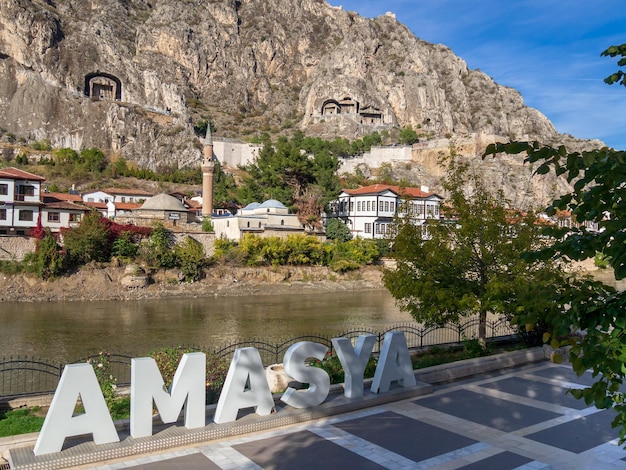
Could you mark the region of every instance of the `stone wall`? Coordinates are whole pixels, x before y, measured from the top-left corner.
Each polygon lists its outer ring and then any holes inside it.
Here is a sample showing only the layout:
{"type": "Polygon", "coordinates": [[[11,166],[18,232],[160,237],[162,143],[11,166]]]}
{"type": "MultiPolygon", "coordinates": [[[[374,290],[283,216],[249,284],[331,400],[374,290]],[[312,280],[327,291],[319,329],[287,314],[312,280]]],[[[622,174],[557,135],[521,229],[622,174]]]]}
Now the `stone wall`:
{"type": "Polygon", "coordinates": [[[25,256],[28,253],[34,252],[36,241],[34,238],[22,236],[8,236],[0,235],[0,260],[14,260],[21,261],[25,256]]]}
{"type": "Polygon", "coordinates": [[[177,243],[183,240],[188,236],[202,244],[206,257],[211,257],[214,253],[214,243],[216,238],[215,233],[203,232],[174,232],[172,233],[174,240],[174,242],[177,243]]]}
{"type": "Polygon", "coordinates": [[[412,150],[411,146],[373,146],[370,151],[366,152],[361,157],[347,158],[340,159],[339,173],[354,173],[359,165],[364,164],[371,169],[378,168],[384,163],[389,163],[408,162],[412,161],[412,150]]]}
{"type": "Polygon", "coordinates": [[[234,140],[214,138],[213,149],[215,157],[220,163],[232,167],[245,166],[255,161],[263,146],[234,141],[234,140]]]}

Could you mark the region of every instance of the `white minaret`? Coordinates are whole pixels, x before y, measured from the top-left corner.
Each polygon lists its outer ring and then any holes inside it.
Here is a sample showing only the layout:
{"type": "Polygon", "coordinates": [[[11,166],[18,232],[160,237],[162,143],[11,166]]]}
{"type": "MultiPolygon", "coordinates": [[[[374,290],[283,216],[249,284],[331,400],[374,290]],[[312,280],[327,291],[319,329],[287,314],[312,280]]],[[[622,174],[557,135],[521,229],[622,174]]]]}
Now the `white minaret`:
{"type": "Polygon", "coordinates": [[[210,218],[213,210],[213,180],[215,164],[213,152],[213,144],[210,126],[210,123],[207,123],[207,129],[204,141],[203,150],[203,160],[201,166],[203,176],[202,195],[203,199],[202,206],[202,216],[210,218]]]}

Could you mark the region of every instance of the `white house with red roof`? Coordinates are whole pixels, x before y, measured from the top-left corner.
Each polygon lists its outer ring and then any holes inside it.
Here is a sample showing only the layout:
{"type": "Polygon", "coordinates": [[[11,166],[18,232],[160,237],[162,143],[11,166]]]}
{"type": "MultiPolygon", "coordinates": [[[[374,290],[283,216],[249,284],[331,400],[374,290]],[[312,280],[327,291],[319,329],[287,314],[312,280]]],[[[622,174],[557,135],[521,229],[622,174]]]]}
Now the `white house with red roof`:
{"type": "Polygon", "coordinates": [[[37,226],[42,205],[41,194],[41,186],[45,178],[13,167],[0,169],[0,234],[7,235],[27,235],[29,231],[37,226]]]}
{"type": "Polygon", "coordinates": [[[440,205],[443,200],[441,196],[428,191],[428,188],[403,187],[384,184],[377,184],[355,189],[345,189],[341,191],[337,200],[330,204],[331,211],[326,218],[336,217],[343,221],[350,229],[353,235],[363,238],[384,238],[393,224],[395,215],[398,214],[402,217],[409,216],[414,223],[421,225],[427,220],[433,218],[440,219],[440,205]]]}
{"type": "Polygon", "coordinates": [[[78,226],[83,216],[91,210],[83,204],[80,195],[67,193],[49,192],[43,192],[43,203],[41,221],[42,226],[48,228],[53,232],[59,232],[61,228],[74,227],[78,226]]]}

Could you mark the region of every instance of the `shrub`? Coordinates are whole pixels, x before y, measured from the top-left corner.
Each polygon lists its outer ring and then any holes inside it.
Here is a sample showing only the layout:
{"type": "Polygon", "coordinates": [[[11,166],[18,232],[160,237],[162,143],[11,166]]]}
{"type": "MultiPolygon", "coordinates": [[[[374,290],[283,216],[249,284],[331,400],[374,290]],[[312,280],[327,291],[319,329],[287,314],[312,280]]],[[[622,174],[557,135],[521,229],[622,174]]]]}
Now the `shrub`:
{"type": "Polygon", "coordinates": [[[110,362],[110,354],[107,352],[101,351],[96,357],[88,359],[87,362],[92,365],[94,371],[99,384],[108,409],[112,410],[116,401],[116,385],[117,379],[112,374],[110,362]]]}
{"type": "Polygon", "coordinates": [[[121,259],[129,261],[135,258],[138,252],[138,246],[134,243],[132,233],[129,231],[124,231],[116,238],[112,245],[112,255],[121,259]]]}
{"type": "Polygon", "coordinates": [[[29,270],[35,273],[42,279],[47,279],[59,276],[65,271],[65,259],[55,238],[47,228],[42,239],[38,239],[35,252],[27,254],[24,261],[29,270]]]}
{"type": "Polygon", "coordinates": [[[207,232],[214,232],[214,227],[211,219],[209,218],[205,218],[202,223],[202,231],[207,232]]]}
{"type": "Polygon", "coordinates": [[[107,261],[110,259],[111,245],[109,232],[99,212],[93,211],[84,216],[78,227],[72,228],[63,232],[64,243],[64,247],[71,263],[76,264],[85,264],[91,261],[107,261]]]}
{"type": "Polygon", "coordinates": [[[146,261],[152,266],[163,268],[173,268],[176,264],[176,257],[174,252],[172,249],[172,239],[170,234],[161,223],[156,223],[149,237],[148,242],[144,247],[143,254],[146,261]]]}
{"type": "Polygon", "coordinates": [[[352,239],[352,234],[349,227],[338,218],[333,218],[328,221],[326,227],[326,235],[328,239],[333,240],[337,240],[340,242],[344,242],[352,239]]]}
{"type": "Polygon", "coordinates": [[[180,268],[187,282],[191,282],[199,280],[202,276],[205,259],[204,249],[201,243],[190,237],[186,237],[184,240],[175,246],[174,251],[180,268]]]}

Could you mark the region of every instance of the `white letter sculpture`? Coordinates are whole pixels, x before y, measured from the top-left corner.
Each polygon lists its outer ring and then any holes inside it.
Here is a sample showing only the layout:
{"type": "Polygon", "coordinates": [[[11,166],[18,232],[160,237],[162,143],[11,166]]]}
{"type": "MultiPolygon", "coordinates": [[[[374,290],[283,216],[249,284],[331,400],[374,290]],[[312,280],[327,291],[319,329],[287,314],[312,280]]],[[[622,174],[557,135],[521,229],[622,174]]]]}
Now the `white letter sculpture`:
{"type": "Polygon", "coordinates": [[[309,388],[305,390],[297,390],[291,387],[287,388],[280,400],[295,408],[305,408],[317,406],[323,402],[328,395],[330,388],[330,379],[327,373],[322,369],[306,365],[307,358],[314,358],[323,360],[328,348],[322,344],[304,341],[294,344],[286,351],[283,361],[285,374],[303,383],[309,383],[309,388]]]}
{"type": "Polygon", "coordinates": [[[262,416],[268,415],[274,410],[274,401],[265,375],[265,371],[257,348],[248,347],[235,350],[215,412],[214,422],[218,424],[235,421],[239,410],[243,408],[255,407],[255,412],[262,416]]]}
{"type": "Polygon", "coordinates": [[[94,442],[100,444],[119,442],[119,438],[109,412],[91,363],[66,365],[55,393],[48,412],[34,448],[34,452],[36,456],[61,451],[66,437],[92,433],[94,442]],[[74,409],[79,395],[86,413],[77,416],[73,416],[74,409]]]}
{"type": "Polygon", "coordinates": [[[416,385],[416,382],[405,337],[402,332],[387,332],[385,336],[382,349],[371,387],[371,392],[376,393],[389,391],[391,382],[398,381],[399,386],[406,387],[416,385]]]}
{"type": "Polygon", "coordinates": [[[197,352],[184,354],[174,376],[169,392],[165,390],[165,386],[162,376],[154,359],[150,357],[131,359],[131,395],[130,418],[130,433],[133,438],[152,436],[152,407],[153,399],[163,423],[169,423],[176,422],[184,405],[185,411],[184,424],[189,429],[205,427],[206,385],[206,357],[204,353],[197,352]]]}
{"type": "Polygon", "coordinates": [[[376,335],[360,335],[354,349],[349,338],[335,338],[331,339],[333,345],[340,362],[343,367],[345,375],[344,386],[344,396],[348,398],[355,398],[362,397],[364,393],[363,382],[364,373],[376,340],[376,335]]]}

